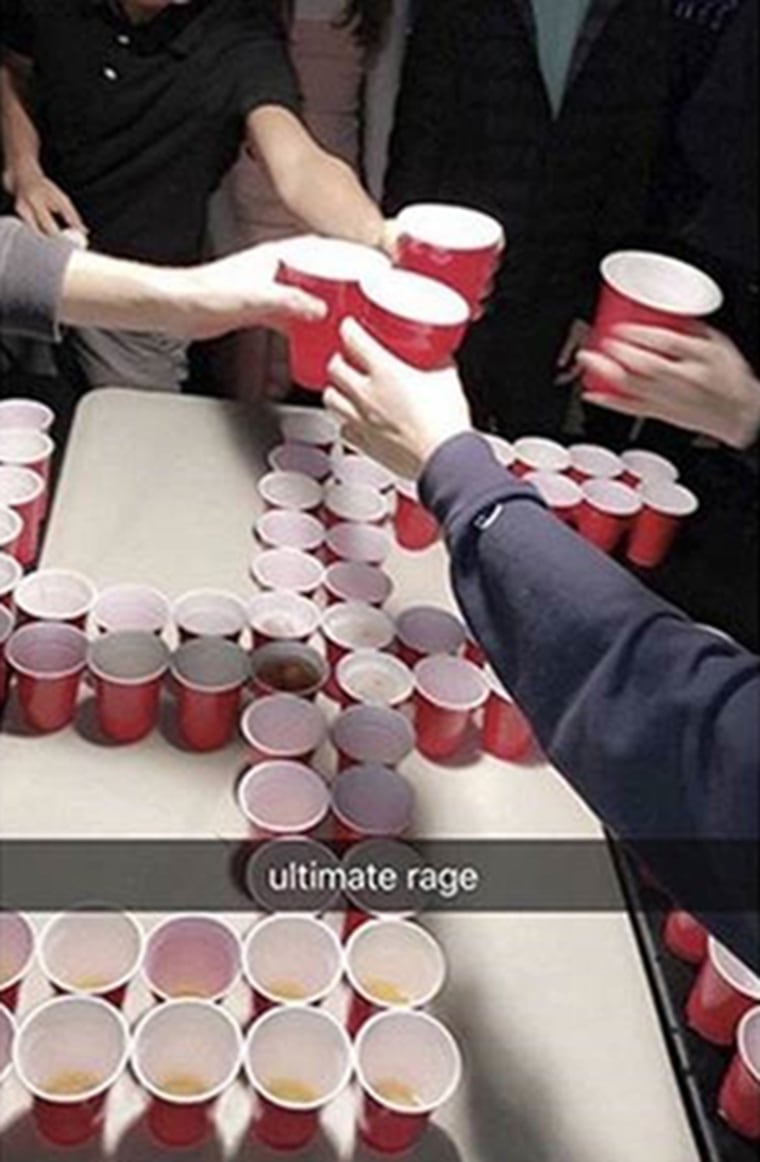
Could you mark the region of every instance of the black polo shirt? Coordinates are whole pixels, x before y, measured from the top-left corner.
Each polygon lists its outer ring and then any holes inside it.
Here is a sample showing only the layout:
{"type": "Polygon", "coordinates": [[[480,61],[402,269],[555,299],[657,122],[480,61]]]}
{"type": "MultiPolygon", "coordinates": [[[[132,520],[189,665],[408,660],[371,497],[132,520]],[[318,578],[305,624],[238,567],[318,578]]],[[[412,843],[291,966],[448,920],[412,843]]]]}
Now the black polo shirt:
{"type": "Polygon", "coordinates": [[[3,0],[2,41],[15,52],[33,59],[45,172],[71,196],[92,232],[92,245],[105,253],[165,263],[193,262],[200,254],[208,198],[240,149],[245,116],[264,103],[299,111],[298,91],[281,28],[273,14],[271,0],[193,0],[187,5],[172,5],[145,24],[131,24],[116,0],[3,0]]]}

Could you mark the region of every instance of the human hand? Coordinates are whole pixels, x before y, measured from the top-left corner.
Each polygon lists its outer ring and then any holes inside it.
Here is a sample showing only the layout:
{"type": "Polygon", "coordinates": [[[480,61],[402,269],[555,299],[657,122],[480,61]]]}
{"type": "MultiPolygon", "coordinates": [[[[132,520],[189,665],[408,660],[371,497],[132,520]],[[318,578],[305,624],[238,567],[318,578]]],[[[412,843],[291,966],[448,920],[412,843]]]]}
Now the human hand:
{"type": "Polygon", "coordinates": [[[627,325],[616,328],[615,337],[605,342],[603,353],[584,352],[578,357],[582,367],[602,377],[624,395],[585,394],[584,401],[622,413],[660,420],[688,430],[710,436],[736,448],[746,447],[753,442],[760,427],[760,384],[740,352],[726,336],[707,327],[700,335],[688,335],[660,328],[627,325]]]}
{"type": "Polygon", "coordinates": [[[349,319],[343,324],[341,335],[352,362],[341,355],[334,356],[329,369],[330,385],[324,395],[324,404],[344,421],[346,437],[395,471],[410,477],[417,477],[432,453],[446,440],[472,428],[469,409],[456,368],[452,365],[442,370],[425,372],[407,365],[379,344],[354,320],[349,319]]]}
{"type": "Polygon", "coordinates": [[[591,332],[591,326],[584,320],[576,318],[571,325],[556,363],[555,385],[564,386],[574,382],[580,376],[581,368],[578,357],[591,332]]]}
{"type": "Polygon", "coordinates": [[[15,212],[21,220],[38,233],[54,236],[62,234],[66,228],[74,230],[86,239],[88,230],[72,201],[58,185],[47,177],[38,166],[34,165],[9,178],[7,184],[9,192],[13,195],[15,212]]]}

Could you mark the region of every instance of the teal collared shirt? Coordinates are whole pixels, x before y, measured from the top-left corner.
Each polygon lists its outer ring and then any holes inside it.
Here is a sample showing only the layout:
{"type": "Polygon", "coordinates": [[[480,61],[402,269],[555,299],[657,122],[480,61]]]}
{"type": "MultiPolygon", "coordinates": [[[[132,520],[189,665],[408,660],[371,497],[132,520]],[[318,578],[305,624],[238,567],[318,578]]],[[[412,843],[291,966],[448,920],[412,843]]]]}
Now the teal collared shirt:
{"type": "Polygon", "coordinates": [[[593,0],[531,0],[536,22],[539,54],[541,69],[555,115],[559,113],[564,98],[574,50],[593,0]]]}

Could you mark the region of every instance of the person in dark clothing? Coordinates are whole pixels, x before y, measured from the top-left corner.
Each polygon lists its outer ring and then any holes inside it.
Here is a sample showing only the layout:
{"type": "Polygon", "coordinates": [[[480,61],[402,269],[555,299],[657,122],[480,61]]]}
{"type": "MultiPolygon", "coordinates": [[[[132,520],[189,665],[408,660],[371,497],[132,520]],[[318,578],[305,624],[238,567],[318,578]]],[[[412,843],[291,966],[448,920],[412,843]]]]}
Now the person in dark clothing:
{"type": "Polygon", "coordinates": [[[480,425],[493,419],[504,434],[557,433],[563,421],[568,395],[554,386],[557,362],[574,319],[590,319],[598,284],[598,261],[609,251],[635,238],[644,221],[649,178],[665,96],[664,11],[660,0],[589,0],[556,6],[541,0],[422,0],[411,38],[398,108],[385,193],[385,209],[393,214],[412,201],[449,201],[476,207],[497,217],[506,229],[507,247],[492,301],[464,347],[460,364],[468,393],[480,425]],[[576,23],[567,27],[557,17],[574,9],[576,23]]]}

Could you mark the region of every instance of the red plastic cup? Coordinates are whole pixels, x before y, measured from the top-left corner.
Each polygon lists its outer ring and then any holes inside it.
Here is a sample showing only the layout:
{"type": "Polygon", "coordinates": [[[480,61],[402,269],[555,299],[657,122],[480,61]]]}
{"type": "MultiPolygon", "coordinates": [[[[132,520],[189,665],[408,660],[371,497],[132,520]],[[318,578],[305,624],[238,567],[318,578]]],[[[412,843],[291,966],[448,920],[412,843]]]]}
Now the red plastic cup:
{"type": "Polygon", "coordinates": [[[170,651],[160,638],[149,632],[122,631],[105,634],[89,646],[88,667],[94,683],[96,711],[99,727],[106,737],[120,743],[133,743],[143,738],[153,730],[158,721],[161,689],[170,664],[170,651]]]}
{"type": "Polygon", "coordinates": [[[279,759],[264,762],[250,768],[243,777],[237,792],[238,805],[249,824],[253,835],[259,839],[308,834],[316,830],[328,815],[330,804],[330,794],[324,779],[311,768],[300,762],[279,759]]]}
{"type": "Polygon", "coordinates": [[[346,522],[353,522],[365,524],[380,524],[387,519],[390,509],[387,495],[377,489],[365,484],[347,484],[334,482],[326,485],[324,491],[324,508],[327,527],[346,522]]]}
{"type": "Polygon", "coordinates": [[[18,561],[13,557],[0,551],[0,604],[9,607],[13,607],[13,594],[23,576],[23,571],[18,561]]]}
{"type": "Polygon", "coordinates": [[[419,501],[417,486],[414,482],[399,478],[397,486],[397,504],[394,516],[394,527],[398,543],[401,547],[410,551],[421,551],[430,547],[440,539],[440,528],[436,520],[419,501]]]}
{"type": "MultiPolygon", "coordinates": [[[[413,919],[425,908],[425,901],[419,891],[401,891],[399,895],[388,896],[385,891],[376,891],[360,886],[351,887],[351,876],[356,869],[361,870],[358,885],[366,885],[365,872],[372,866],[394,870],[401,884],[408,879],[413,869],[419,869],[421,864],[420,855],[410,844],[396,839],[373,838],[351,845],[343,857],[343,865],[348,877],[345,895],[345,913],[342,937],[345,942],[361,927],[373,920],[402,920],[413,919]]],[[[393,892],[395,888],[391,887],[387,890],[393,892]]]]}
{"type": "Polygon", "coordinates": [[[415,805],[415,793],[410,783],[399,773],[378,765],[365,765],[348,768],[334,784],[332,796],[332,811],[337,823],[336,836],[338,840],[352,843],[375,837],[399,838],[410,829],[415,805]]]}
{"type": "Polygon", "coordinates": [[[480,644],[474,637],[469,629],[466,629],[467,637],[464,652],[464,657],[475,665],[481,668],[487,666],[487,657],[483,648],[480,644]]]}
{"type": "Polygon", "coordinates": [[[28,429],[46,433],[50,430],[55,420],[55,414],[49,406],[34,400],[23,398],[13,398],[0,401],[0,430],[11,429],[28,429]]]}
{"type": "Polygon", "coordinates": [[[521,477],[533,472],[547,472],[560,473],[565,472],[570,468],[571,460],[570,452],[557,442],[543,437],[527,437],[519,438],[513,445],[515,458],[510,471],[521,477]]]}
{"type": "Polygon", "coordinates": [[[216,1003],[223,1001],[233,989],[241,973],[241,945],[237,934],[220,919],[200,914],[186,914],[168,918],[157,925],[148,936],[143,961],[143,977],[152,995],[160,1002],[183,999],[193,999],[216,1003]]]}
{"type": "MultiPolygon", "coordinates": [[[[681,261],[655,253],[636,251],[620,251],[607,256],[601,264],[602,287],[592,330],[587,346],[590,351],[603,351],[605,342],[614,336],[615,329],[624,323],[658,327],[688,334],[696,333],[698,320],[706,318],[719,309],[723,301],[723,295],[716,283],[699,269],[681,261]]],[[[584,389],[598,393],[620,395],[621,391],[597,373],[587,371],[584,376],[584,389]]]]}
{"type": "Polygon", "coordinates": [[[258,492],[268,509],[304,512],[314,512],[320,507],[323,497],[323,486],[307,474],[291,471],[273,471],[262,477],[258,484],[258,492]]]}
{"type": "Polygon", "coordinates": [[[15,589],[14,602],[21,621],[66,623],[83,629],[98,594],[91,581],[79,572],[61,569],[45,569],[28,574],[15,589]]]}
{"type": "Polygon", "coordinates": [[[35,932],[30,922],[23,914],[12,912],[0,911],[0,1004],[12,1013],[16,1011],[20,990],[29,972],[35,956],[36,944],[35,932]]]}
{"type": "MultiPolygon", "coordinates": [[[[395,625],[391,618],[380,610],[361,602],[349,602],[329,606],[323,615],[321,629],[326,643],[328,664],[334,669],[345,656],[360,649],[369,649],[381,651],[391,649],[395,640],[395,625]]],[[[341,694],[333,680],[330,694],[337,699],[341,694]]]]}
{"type": "Polygon", "coordinates": [[[512,443],[501,437],[488,433],[482,433],[483,437],[489,445],[498,462],[506,468],[511,468],[515,461],[516,455],[514,447],[512,443]]]}
{"type": "Polygon", "coordinates": [[[470,318],[470,307],[463,297],[438,281],[404,271],[393,270],[364,278],[360,282],[361,302],[358,318],[376,340],[405,362],[422,370],[442,369],[450,362],[465,336],[470,318]]]}
{"type": "Polygon", "coordinates": [[[382,1153],[400,1153],[411,1148],[421,1139],[435,1113],[451,1099],[461,1083],[463,1068],[461,1053],[455,1040],[446,1027],[432,1017],[420,1012],[390,1012],[376,1015],[361,1029],[356,1044],[357,1072],[364,1099],[359,1124],[360,1136],[368,1146],[382,1153]]]}
{"type": "Polygon", "coordinates": [[[591,480],[582,486],[583,500],[577,519],[578,530],[583,537],[604,552],[612,553],[630,531],[643,506],[642,498],[630,487],[617,481],[601,480],[591,480]]]}
{"type": "Polygon", "coordinates": [[[145,938],[141,927],[131,915],[119,912],[90,913],[74,911],[63,913],[51,919],[41,934],[39,942],[39,961],[42,972],[57,993],[97,997],[119,1008],[123,1005],[128,987],[141,969],[145,946],[145,938]]]}
{"type": "Polygon", "coordinates": [[[15,510],[0,504],[0,551],[15,558],[17,557],[19,541],[23,531],[24,523],[21,517],[15,510]]]}
{"type": "Polygon", "coordinates": [[[738,1133],[752,1141],[760,1141],[760,1006],[745,1015],[740,1023],[737,1036],[737,1052],[725,1077],[719,1093],[718,1106],[720,1116],[738,1133]]]}
{"type": "Polygon", "coordinates": [[[29,468],[41,476],[47,488],[50,480],[52,458],[55,451],[55,445],[52,440],[46,433],[28,428],[13,429],[0,427],[0,465],[6,465],[29,468]]]}
{"type": "Polygon", "coordinates": [[[701,965],[706,959],[709,935],[706,929],[692,915],[680,910],[673,910],[668,914],[663,931],[663,938],[665,945],[674,956],[690,964],[701,965]]]}
{"type": "Polygon", "coordinates": [[[292,240],[284,246],[277,275],[277,282],[298,287],[322,300],[329,307],[326,318],[311,322],[296,321],[289,324],[291,375],[296,383],[310,391],[323,391],[328,383],[328,366],[332,357],[340,348],[340,326],[348,316],[357,314],[359,306],[358,283],[362,275],[391,268],[389,260],[378,251],[355,243],[310,236],[292,240]]]}
{"type": "Polygon", "coordinates": [[[332,458],[332,472],[336,482],[351,487],[368,487],[383,493],[392,492],[396,483],[396,476],[376,460],[362,454],[351,452],[346,452],[332,458]]]}
{"type": "Polygon", "coordinates": [[[244,1067],[250,1086],[257,1092],[258,1100],[252,1128],[253,1135],[267,1146],[283,1150],[297,1150],[307,1147],[318,1132],[321,1112],[347,1088],[353,1071],[353,1054],[348,1036],[335,1018],[319,1009],[299,1007],[275,1009],[261,1017],[250,1030],[244,1050],[244,1067]]]}
{"type": "Polygon", "coordinates": [[[439,996],[444,987],[447,971],[446,958],[440,945],[429,932],[415,923],[393,920],[369,921],[353,934],[346,948],[346,972],[353,993],[348,1020],[348,1031],[354,1038],[369,1019],[383,1011],[423,1009],[439,996]]]}
{"type": "Polygon", "coordinates": [[[530,749],[533,738],[531,726],[523,714],[492,669],[488,667],[485,671],[485,677],[491,689],[485,706],[482,735],[483,748],[486,753],[505,761],[513,761],[520,758],[530,749]]]}
{"type": "Polygon", "coordinates": [[[6,661],[16,676],[19,702],[24,721],[31,730],[42,733],[54,732],[70,724],[75,714],[80,681],[86,665],[88,640],[84,632],[72,626],[54,623],[39,623],[21,627],[12,634],[6,645],[6,661]]]}
{"type": "Polygon", "coordinates": [[[289,408],[281,413],[281,431],[285,441],[301,443],[318,449],[327,453],[331,452],[340,439],[340,421],[331,413],[319,407],[299,408],[289,408]]]}
{"type": "Polygon", "coordinates": [[[254,1014],[258,1016],[274,1008],[311,1006],[319,1004],[335,992],[343,976],[344,958],[342,946],[333,931],[319,918],[300,915],[271,916],[257,924],[248,935],[243,948],[244,975],[253,993],[254,1014]]]}
{"type": "Polygon", "coordinates": [[[650,484],[668,483],[673,484],[679,480],[679,471],[673,463],[659,454],[642,449],[631,449],[621,454],[621,459],[624,465],[623,482],[635,487],[643,483],[650,484]]]}
{"type": "Polygon", "coordinates": [[[572,526],[577,524],[584,498],[581,488],[575,481],[560,473],[544,472],[530,472],[523,479],[534,486],[547,506],[560,520],[572,526]]]}
{"type": "Polygon", "coordinates": [[[0,505],[13,511],[22,519],[22,530],[14,545],[13,553],[24,567],[32,565],[37,558],[45,497],[45,482],[39,474],[29,469],[2,465],[0,469],[0,505]]]}
{"type": "Polygon", "coordinates": [[[393,546],[392,534],[385,528],[360,522],[341,522],[327,530],[325,540],[327,564],[331,564],[341,561],[378,566],[382,566],[389,556],[393,546]]]}
{"type": "Polygon", "coordinates": [[[415,744],[414,730],[408,720],[401,712],[380,706],[358,705],[343,711],[334,721],[331,728],[331,740],[338,756],[338,770],[342,771],[351,766],[370,764],[394,769],[413,751],[415,744]]]}
{"type": "Polygon", "coordinates": [[[153,587],[141,584],[125,583],[110,586],[102,590],[96,599],[92,608],[93,621],[98,630],[102,632],[136,631],[160,635],[169,623],[171,612],[170,603],[163,593],[153,587]]]}
{"type": "Polygon", "coordinates": [[[602,446],[590,444],[576,444],[569,447],[571,462],[568,474],[577,483],[584,483],[591,479],[620,479],[625,473],[625,464],[619,456],[602,446]]]}
{"type": "Polygon", "coordinates": [[[413,694],[414,680],[410,669],[399,659],[383,652],[371,650],[361,650],[347,656],[338,663],[335,672],[336,683],[341,693],[341,702],[344,706],[355,704],[400,708],[409,702],[413,694]]]}
{"type": "Polygon", "coordinates": [[[642,568],[654,568],[665,560],[684,521],[699,510],[699,501],[691,491],[678,484],[643,484],[638,491],[644,505],[634,524],[626,555],[630,562],[642,568]]]}
{"type": "Polygon", "coordinates": [[[15,620],[13,612],[5,606],[0,603],[0,708],[3,705],[8,692],[9,674],[9,668],[6,662],[5,653],[6,643],[14,630],[15,620]]]}
{"type": "Polygon", "coordinates": [[[739,1022],[744,1014],[760,1002],[760,979],[753,973],[734,955],[710,936],[708,943],[708,953],[687,1002],[686,1013],[689,1025],[703,1038],[717,1045],[732,1045],[739,1022]]]}
{"type": "Polygon", "coordinates": [[[224,590],[208,589],[198,589],[186,593],[175,602],[172,611],[172,617],[178,628],[181,642],[207,637],[223,638],[237,643],[248,624],[248,611],[245,603],[235,595],[224,590]]]}
{"type": "Polygon", "coordinates": [[[238,721],[241,697],[250,675],[249,655],[239,646],[219,638],[204,637],[185,643],[172,656],[171,673],[177,697],[178,727],[183,740],[192,750],[209,751],[221,748],[228,744],[235,734],[238,721]]]}
{"type": "Polygon", "coordinates": [[[501,262],[506,242],[504,232],[498,221],[480,211],[455,205],[431,203],[413,205],[402,210],[397,219],[399,231],[397,263],[400,267],[446,284],[467,300],[473,316],[477,318],[501,262]]]}
{"type": "Polygon", "coordinates": [[[315,517],[307,513],[284,510],[274,510],[266,513],[258,519],[255,525],[255,532],[259,541],[268,548],[291,548],[307,553],[318,553],[324,541],[325,529],[322,523],[315,517]]]}
{"type": "Polygon", "coordinates": [[[0,1004],[0,1087],[8,1077],[12,1069],[12,1050],[16,1032],[16,1025],[12,1013],[0,1004]]]}
{"type": "Polygon", "coordinates": [[[321,562],[315,557],[295,549],[284,548],[266,550],[258,554],[251,563],[250,570],[255,581],[263,589],[285,591],[310,597],[319,590],[324,581],[325,569],[321,562]]]}
{"type": "Polygon", "coordinates": [[[313,699],[325,686],[329,677],[329,667],[323,656],[313,648],[296,642],[275,642],[255,650],[251,658],[254,691],[258,696],[288,693],[306,699],[313,699]]]}
{"type": "Polygon", "coordinates": [[[283,591],[268,591],[255,596],[249,603],[248,616],[253,636],[254,649],[278,641],[285,641],[306,643],[317,630],[321,619],[321,610],[312,600],[294,593],[283,591]]]}
{"type": "Polygon", "coordinates": [[[445,654],[456,655],[464,648],[467,636],[465,628],[461,621],[446,610],[435,606],[421,605],[410,607],[403,611],[397,619],[396,630],[399,643],[399,656],[411,669],[423,658],[436,654],[445,654]]]}
{"type": "Polygon", "coordinates": [[[332,473],[332,462],[330,456],[319,448],[298,442],[287,442],[276,446],[267,455],[267,463],[272,471],[281,472],[293,472],[303,474],[322,484],[332,473]]]}
{"type": "Polygon", "coordinates": [[[488,697],[488,687],[482,673],[471,663],[463,659],[446,655],[436,655],[424,659],[415,666],[414,673],[417,694],[415,719],[418,749],[429,759],[438,760],[452,757],[459,749],[465,738],[473,713],[485,703],[488,697]]]}
{"type": "Polygon", "coordinates": [[[124,1072],[129,1054],[129,1029],[121,1013],[110,1004],[94,997],[65,997],[52,1000],[32,1011],[20,1025],[13,1047],[13,1062],[16,1075],[33,1098],[33,1116],[38,1132],[51,1144],[70,1147],[87,1143],[102,1130],[105,1117],[105,1102],[109,1091],[124,1072]]]}
{"type": "Polygon", "coordinates": [[[325,592],[329,603],[353,603],[358,602],[377,607],[383,606],[389,599],[393,591],[393,582],[389,575],[377,566],[347,561],[338,561],[327,568],[324,581],[325,592]]]}
{"type": "Polygon", "coordinates": [[[242,1058],[242,1034],[232,1016],[219,1007],[203,1001],[171,1001],[149,1012],[140,1023],[135,1034],[131,1063],[137,1080],[152,1099],[147,1116],[148,1126],[154,1138],[165,1147],[188,1148],[202,1145],[211,1134],[214,1107],[218,1100],[233,1084],[239,1072],[242,1058]]]}
{"type": "Polygon", "coordinates": [[[321,711],[309,701],[291,694],[278,694],[260,698],[247,707],[241,719],[241,733],[257,762],[267,762],[271,760],[287,760],[307,762],[322,745],[327,737],[327,724],[321,711]]]}

